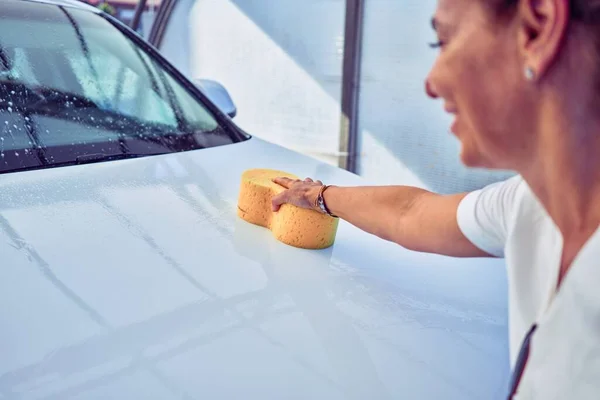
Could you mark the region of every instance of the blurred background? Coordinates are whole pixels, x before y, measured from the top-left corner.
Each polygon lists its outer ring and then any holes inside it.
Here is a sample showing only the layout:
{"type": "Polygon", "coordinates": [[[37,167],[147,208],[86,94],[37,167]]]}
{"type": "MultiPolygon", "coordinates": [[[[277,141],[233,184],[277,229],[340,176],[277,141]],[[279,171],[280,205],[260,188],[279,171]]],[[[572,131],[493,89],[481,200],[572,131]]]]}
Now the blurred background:
{"type": "Polygon", "coordinates": [[[459,142],[449,132],[451,117],[444,113],[441,102],[429,99],[424,92],[424,81],[438,52],[427,45],[435,39],[430,22],[437,0],[85,0],[118,18],[156,46],[167,58],[191,78],[216,80],[228,90],[237,106],[238,113],[234,121],[250,134],[345,168],[362,176],[376,184],[408,184],[443,193],[471,190],[511,176],[509,171],[492,172],[465,168],[459,161],[459,142]]]}

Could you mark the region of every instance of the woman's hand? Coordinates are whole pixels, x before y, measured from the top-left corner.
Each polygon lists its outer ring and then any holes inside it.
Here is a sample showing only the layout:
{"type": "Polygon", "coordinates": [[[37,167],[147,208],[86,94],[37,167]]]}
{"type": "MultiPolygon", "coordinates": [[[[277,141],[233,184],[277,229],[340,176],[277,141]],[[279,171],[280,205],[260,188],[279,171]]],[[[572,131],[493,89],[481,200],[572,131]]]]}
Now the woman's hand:
{"type": "Polygon", "coordinates": [[[311,178],[307,178],[303,181],[299,179],[294,180],[286,177],[279,177],[272,180],[277,184],[288,189],[273,197],[272,202],[272,209],[274,212],[278,211],[282,204],[288,203],[302,208],[316,210],[315,206],[316,200],[323,183],[318,180],[314,182],[311,178]]]}

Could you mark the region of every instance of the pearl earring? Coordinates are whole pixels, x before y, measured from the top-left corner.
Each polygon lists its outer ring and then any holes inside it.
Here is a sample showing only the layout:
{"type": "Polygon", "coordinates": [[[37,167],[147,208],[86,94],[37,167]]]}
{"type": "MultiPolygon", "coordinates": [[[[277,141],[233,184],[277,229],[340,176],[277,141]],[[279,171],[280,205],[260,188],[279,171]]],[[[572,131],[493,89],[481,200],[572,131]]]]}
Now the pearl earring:
{"type": "Polygon", "coordinates": [[[535,75],[534,71],[530,66],[526,67],[524,73],[525,73],[525,77],[528,81],[532,81],[534,79],[535,75]]]}

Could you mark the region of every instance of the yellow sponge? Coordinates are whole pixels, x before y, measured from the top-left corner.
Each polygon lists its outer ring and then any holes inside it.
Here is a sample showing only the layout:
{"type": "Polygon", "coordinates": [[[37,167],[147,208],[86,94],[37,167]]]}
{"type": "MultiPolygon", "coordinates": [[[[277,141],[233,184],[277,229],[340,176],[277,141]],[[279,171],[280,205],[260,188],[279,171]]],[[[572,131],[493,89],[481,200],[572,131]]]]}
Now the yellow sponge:
{"type": "Polygon", "coordinates": [[[334,243],[339,220],[313,210],[304,209],[288,204],[283,204],[277,213],[273,212],[271,206],[272,197],[286,189],[271,181],[277,177],[287,177],[293,179],[299,179],[295,175],[280,171],[268,169],[252,169],[245,171],[242,175],[238,203],[238,216],[250,223],[270,229],[277,240],[292,246],[307,249],[322,249],[330,247],[334,243]]]}

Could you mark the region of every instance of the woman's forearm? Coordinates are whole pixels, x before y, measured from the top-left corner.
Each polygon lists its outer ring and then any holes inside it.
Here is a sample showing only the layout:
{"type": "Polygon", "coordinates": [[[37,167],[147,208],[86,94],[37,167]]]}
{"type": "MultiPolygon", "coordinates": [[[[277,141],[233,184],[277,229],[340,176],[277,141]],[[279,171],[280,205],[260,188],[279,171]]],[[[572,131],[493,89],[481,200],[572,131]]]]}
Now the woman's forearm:
{"type": "Polygon", "coordinates": [[[347,187],[333,187],[328,188],[324,194],[325,203],[331,212],[355,226],[388,241],[394,242],[408,249],[425,252],[464,257],[481,257],[489,255],[474,246],[462,233],[458,225],[456,216],[458,207],[466,193],[450,195],[440,195],[419,188],[407,186],[347,187]]]}
{"type": "Polygon", "coordinates": [[[420,197],[431,193],[419,188],[407,186],[378,186],[344,187],[331,186],[324,192],[323,197],[330,212],[361,229],[389,241],[402,242],[402,220],[409,215],[420,197]]]}

